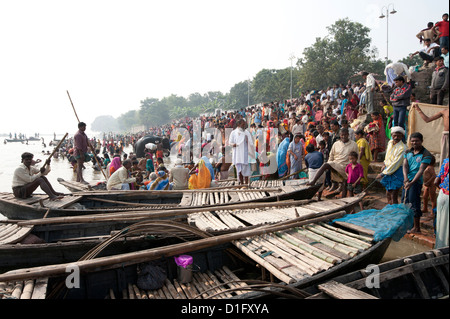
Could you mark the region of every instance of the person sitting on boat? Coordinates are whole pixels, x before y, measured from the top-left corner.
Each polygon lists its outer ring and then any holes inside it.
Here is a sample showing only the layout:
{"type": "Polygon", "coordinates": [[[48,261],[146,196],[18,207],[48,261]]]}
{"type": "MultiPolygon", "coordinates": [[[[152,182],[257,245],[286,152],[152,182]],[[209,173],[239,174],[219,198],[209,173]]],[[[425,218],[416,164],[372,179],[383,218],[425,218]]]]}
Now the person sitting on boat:
{"type": "Polygon", "coordinates": [[[16,198],[29,198],[39,185],[43,191],[50,197],[50,200],[62,199],[65,194],[55,191],[46,177],[46,176],[50,171],[50,158],[46,161],[44,166],[39,169],[32,164],[34,155],[28,152],[26,152],[21,155],[22,163],[14,172],[12,183],[12,187],[13,193],[16,198]]]}
{"type": "Polygon", "coordinates": [[[171,190],[173,185],[173,184],[169,182],[169,177],[165,167],[163,166],[162,166],[157,169],[157,177],[151,184],[148,188],[148,190],[171,190]]]}
{"type": "MultiPolygon", "coordinates": [[[[325,171],[330,170],[332,180],[341,184],[340,190],[338,190],[342,192],[342,197],[345,197],[347,192],[346,182],[347,180],[347,173],[344,171],[348,163],[348,157],[351,152],[358,152],[358,147],[355,141],[351,141],[349,138],[349,130],[343,127],[340,131],[340,140],[337,140],[333,145],[331,149],[328,162],[323,164],[312,181],[308,182],[307,186],[315,185],[321,176],[325,171]]],[[[337,189],[333,189],[329,191],[332,192],[337,189]]]]}
{"type": "Polygon", "coordinates": [[[173,189],[177,190],[186,189],[188,188],[189,176],[189,169],[184,167],[183,163],[181,158],[178,158],[175,162],[175,166],[170,170],[170,174],[169,181],[174,183],[173,184],[173,189]]]}
{"type": "Polygon", "coordinates": [[[132,164],[130,160],[125,160],[120,168],[115,171],[110,177],[107,182],[107,190],[130,190],[130,184],[137,182],[138,177],[132,177],[130,176],[132,164]]]}

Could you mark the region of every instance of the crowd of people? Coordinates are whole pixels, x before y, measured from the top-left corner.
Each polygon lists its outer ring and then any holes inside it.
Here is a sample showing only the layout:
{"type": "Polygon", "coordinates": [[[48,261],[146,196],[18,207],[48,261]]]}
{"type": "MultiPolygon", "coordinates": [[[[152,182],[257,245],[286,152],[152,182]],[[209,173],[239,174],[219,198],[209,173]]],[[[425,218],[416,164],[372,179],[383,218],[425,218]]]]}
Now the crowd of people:
{"type": "MultiPolygon", "coordinates": [[[[198,118],[185,118],[135,134],[100,140],[89,140],[85,133],[86,123],[80,123],[72,144],[68,148],[76,171],[77,181],[85,183],[82,172],[85,162],[93,161],[99,170],[106,171],[107,189],[142,189],[147,190],[198,189],[216,186],[218,181],[233,178],[245,185],[253,178],[269,179],[280,178],[304,179],[308,185],[321,184],[318,194],[319,201],[323,192],[340,197],[354,196],[370,188],[369,175],[369,165],[375,161],[383,164],[382,172],[375,178],[385,187],[387,204],[398,204],[400,195],[402,203],[410,203],[414,212],[414,226],[411,232],[420,232],[420,219],[423,213],[428,214],[428,201],[432,206],[431,218],[436,214],[441,217],[436,227],[439,232],[436,241],[448,243],[448,231],[442,231],[448,223],[448,108],[430,117],[423,113],[414,94],[414,87],[409,70],[397,63],[386,66],[386,81],[377,81],[371,72],[358,73],[364,81],[338,84],[321,89],[303,93],[297,98],[288,100],[267,102],[232,111],[218,110],[215,114],[203,115],[198,118]],[[419,132],[407,132],[408,111],[415,108],[425,122],[430,122],[440,118],[444,119],[444,127],[438,174],[433,170],[437,159],[423,145],[424,136],[419,132]],[[133,145],[146,134],[170,138],[173,167],[169,168],[160,148],[146,149],[144,158],[137,158],[134,153],[123,154],[123,145],[133,145]],[[383,97],[377,107],[374,103],[376,94],[383,97]],[[408,150],[407,143],[408,137],[412,147],[408,150]],[[201,152],[196,156],[195,149],[201,152]]],[[[435,65],[431,87],[430,103],[442,103],[444,95],[448,90],[448,14],[444,14],[442,23],[432,26],[430,30],[423,30],[421,39],[426,49],[418,53],[427,63],[435,65]],[[428,37],[430,32],[435,33],[434,44],[431,51],[428,37]],[[433,60],[426,57],[432,52],[433,60]]],[[[17,196],[25,196],[30,193],[16,189],[17,196]]]]}

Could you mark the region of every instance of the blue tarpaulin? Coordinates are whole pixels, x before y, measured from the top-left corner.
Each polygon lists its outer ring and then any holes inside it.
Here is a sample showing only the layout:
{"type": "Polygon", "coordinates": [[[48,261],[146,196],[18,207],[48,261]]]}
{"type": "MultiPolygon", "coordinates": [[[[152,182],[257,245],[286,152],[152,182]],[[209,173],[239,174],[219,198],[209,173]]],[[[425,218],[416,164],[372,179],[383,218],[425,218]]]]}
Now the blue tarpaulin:
{"type": "Polygon", "coordinates": [[[333,220],[332,222],[340,221],[349,223],[369,229],[374,231],[374,241],[377,242],[390,237],[395,241],[399,241],[413,226],[414,213],[410,207],[410,205],[400,204],[395,204],[391,205],[388,205],[381,210],[372,209],[366,210],[353,214],[348,214],[341,218],[333,220]]]}

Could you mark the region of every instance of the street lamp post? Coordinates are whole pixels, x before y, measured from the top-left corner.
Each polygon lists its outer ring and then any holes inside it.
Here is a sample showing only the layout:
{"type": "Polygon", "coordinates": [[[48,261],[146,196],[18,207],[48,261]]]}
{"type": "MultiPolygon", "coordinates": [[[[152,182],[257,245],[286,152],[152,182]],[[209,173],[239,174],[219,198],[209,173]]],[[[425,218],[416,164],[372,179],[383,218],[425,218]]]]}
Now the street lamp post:
{"type": "Polygon", "coordinates": [[[293,74],[292,76],[293,70],[293,61],[295,58],[294,54],[291,54],[290,58],[289,56],[289,60],[291,61],[290,80],[290,99],[292,100],[293,83],[293,74]]]}
{"type": "Polygon", "coordinates": [[[386,60],[385,64],[387,65],[389,56],[389,14],[394,14],[398,12],[394,9],[394,4],[391,3],[386,7],[387,6],[383,6],[381,10],[381,14],[378,18],[382,19],[386,17],[387,25],[387,40],[386,56],[386,60]],[[392,10],[393,11],[389,12],[389,8],[392,4],[392,10]],[[385,8],[385,14],[383,11],[385,8]]]}

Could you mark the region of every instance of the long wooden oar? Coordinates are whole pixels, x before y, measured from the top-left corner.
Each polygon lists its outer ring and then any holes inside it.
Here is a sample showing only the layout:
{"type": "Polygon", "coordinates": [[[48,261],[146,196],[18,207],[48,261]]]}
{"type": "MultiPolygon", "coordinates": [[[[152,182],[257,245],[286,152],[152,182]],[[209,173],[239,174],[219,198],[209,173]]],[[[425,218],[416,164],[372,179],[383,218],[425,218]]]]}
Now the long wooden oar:
{"type": "Polygon", "coordinates": [[[68,133],[67,132],[64,136],[59,142],[48,158],[46,162],[45,162],[43,166],[45,169],[45,167],[49,161],[60,147],[62,143],[65,139],[67,137],[68,133]]]}
{"type": "MultiPolygon", "coordinates": [[[[89,140],[87,141],[88,145],[91,151],[92,152],[95,159],[102,173],[105,178],[105,180],[109,180],[108,179],[105,173],[102,168],[102,166],[99,162],[95,151],[92,146],[89,140]]],[[[78,121],[79,124],[80,122],[80,121],[75,109],[75,108],[69,93],[70,92],[66,91],[72,106],[73,110],[78,121]]]]}

